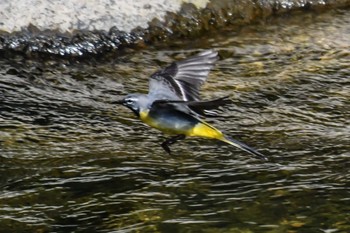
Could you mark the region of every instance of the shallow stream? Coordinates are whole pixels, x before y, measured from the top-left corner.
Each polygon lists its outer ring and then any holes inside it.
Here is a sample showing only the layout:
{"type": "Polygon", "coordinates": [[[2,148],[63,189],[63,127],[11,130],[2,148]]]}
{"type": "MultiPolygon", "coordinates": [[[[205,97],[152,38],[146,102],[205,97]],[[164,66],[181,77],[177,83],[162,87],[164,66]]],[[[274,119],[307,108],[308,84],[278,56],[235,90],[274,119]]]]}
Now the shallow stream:
{"type": "Polygon", "coordinates": [[[103,64],[96,62],[65,65],[41,65],[35,62],[0,61],[0,232],[254,232],[350,232],[350,10],[333,10],[322,14],[302,13],[297,17],[282,16],[265,22],[237,29],[227,28],[190,41],[179,41],[167,46],[155,46],[132,52],[103,64]],[[187,139],[172,146],[173,156],[167,155],[159,145],[165,136],[141,123],[128,110],[110,103],[131,92],[147,92],[149,75],[161,67],[196,53],[205,48],[214,48],[219,52],[220,58],[202,91],[203,100],[230,94],[234,104],[222,112],[222,118],[207,120],[231,136],[256,148],[270,158],[270,162],[262,162],[239,150],[215,141],[200,139],[187,139]]]}

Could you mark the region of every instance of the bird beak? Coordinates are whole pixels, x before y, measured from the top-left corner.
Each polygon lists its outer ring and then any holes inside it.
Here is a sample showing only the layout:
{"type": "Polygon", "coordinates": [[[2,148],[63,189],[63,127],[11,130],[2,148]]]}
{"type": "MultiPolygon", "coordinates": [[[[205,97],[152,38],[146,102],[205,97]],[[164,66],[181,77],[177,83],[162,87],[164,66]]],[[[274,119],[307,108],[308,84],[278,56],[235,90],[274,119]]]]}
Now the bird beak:
{"type": "Polygon", "coordinates": [[[111,104],[117,104],[121,105],[125,102],[122,100],[119,100],[111,102],[111,104]]]}

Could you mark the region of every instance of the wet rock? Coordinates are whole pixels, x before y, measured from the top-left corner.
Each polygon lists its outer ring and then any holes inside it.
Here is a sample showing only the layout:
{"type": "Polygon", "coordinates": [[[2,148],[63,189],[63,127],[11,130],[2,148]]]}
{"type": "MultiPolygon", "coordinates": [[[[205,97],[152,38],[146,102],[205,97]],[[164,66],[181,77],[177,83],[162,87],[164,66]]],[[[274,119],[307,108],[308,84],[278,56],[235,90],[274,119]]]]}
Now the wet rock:
{"type": "Polygon", "coordinates": [[[305,0],[281,0],[277,1],[255,0],[245,1],[241,0],[207,1],[193,1],[197,4],[187,3],[192,1],[177,1],[171,2],[159,0],[151,0],[146,4],[142,1],[125,2],[104,1],[98,4],[93,1],[79,1],[69,9],[69,4],[58,1],[44,9],[44,16],[39,17],[34,9],[40,12],[44,6],[34,0],[30,1],[22,0],[16,4],[32,4],[28,12],[19,11],[18,6],[7,0],[1,3],[0,15],[3,19],[0,29],[5,32],[0,33],[0,57],[5,58],[22,57],[48,60],[48,58],[55,59],[59,58],[76,60],[85,58],[114,56],[126,48],[141,48],[148,44],[159,42],[166,44],[180,38],[194,38],[208,31],[230,25],[240,26],[259,21],[264,20],[268,17],[298,10],[322,10],[335,7],[342,7],[350,5],[350,0],[321,0],[317,1],[305,0]],[[31,12],[35,16],[29,20],[25,16],[31,12]],[[11,24],[9,18],[13,19],[11,24]]]}

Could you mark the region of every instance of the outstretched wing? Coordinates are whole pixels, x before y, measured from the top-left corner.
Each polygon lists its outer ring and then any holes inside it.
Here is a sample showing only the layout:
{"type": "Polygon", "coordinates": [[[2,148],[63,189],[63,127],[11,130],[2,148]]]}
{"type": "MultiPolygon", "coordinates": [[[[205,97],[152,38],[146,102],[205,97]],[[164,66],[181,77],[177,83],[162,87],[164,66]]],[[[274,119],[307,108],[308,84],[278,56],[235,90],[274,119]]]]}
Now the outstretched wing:
{"type": "Polygon", "coordinates": [[[163,108],[170,107],[175,108],[181,111],[186,112],[190,114],[203,116],[208,117],[216,117],[217,115],[216,113],[211,111],[211,110],[215,110],[225,106],[233,104],[232,103],[232,102],[228,96],[220,98],[214,100],[206,101],[193,101],[171,100],[157,100],[152,103],[151,108],[156,107],[160,108],[159,107],[163,108]]]}
{"type": "Polygon", "coordinates": [[[187,101],[195,101],[200,99],[199,94],[199,90],[201,86],[206,80],[208,75],[218,58],[216,50],[206,50],[196,55],[181,61],[175,62],[163,69],[154,73],[150,78],[149,87],[149,97],[156,99],[180,100],[187,101]]]}

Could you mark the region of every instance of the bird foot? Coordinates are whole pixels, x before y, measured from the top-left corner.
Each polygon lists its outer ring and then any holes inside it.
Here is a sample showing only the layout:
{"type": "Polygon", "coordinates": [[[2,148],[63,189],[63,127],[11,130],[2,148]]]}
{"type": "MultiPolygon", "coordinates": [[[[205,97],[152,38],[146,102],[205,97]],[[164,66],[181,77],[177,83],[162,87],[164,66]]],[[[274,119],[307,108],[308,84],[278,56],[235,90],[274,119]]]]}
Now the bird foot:
{"type": "Polygon", "coordinates": [[[164,150],[170,155],[171,155],[171,151],[168,144],[167,145],[167,141],[164,141],[161,145],[164,150]]]}
{"type": "Polygon", "coordinates": [[[171,145],[180,140],[186,139],[185,138],[186,136],[182,134],[178,135],[177,135],[173,137],[169,138],[161,144],[162,147],[170,156],[171,152],[169,145],[171,145]]]}

